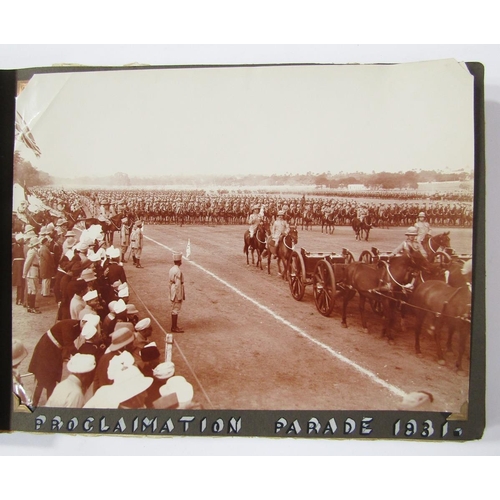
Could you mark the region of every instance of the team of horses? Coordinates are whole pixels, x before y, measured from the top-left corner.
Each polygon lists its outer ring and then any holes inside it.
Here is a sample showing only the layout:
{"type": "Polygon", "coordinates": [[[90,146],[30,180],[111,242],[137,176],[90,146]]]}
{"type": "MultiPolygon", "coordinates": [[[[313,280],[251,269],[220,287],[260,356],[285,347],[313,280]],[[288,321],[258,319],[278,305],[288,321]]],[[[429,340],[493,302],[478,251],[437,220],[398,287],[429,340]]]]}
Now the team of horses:
{"type": "MultiPolygon", "coordinates": [[[[450,231],[424,238],[423,245],[427,253],[427,257],[409,248],[405,253],[394,255],[386,260],[380,260],[373,263],[355,262],[343,265],[335,272],[341,271],[340,283],[337,283],[338,296],[342,302],[341,325],[347,329],[347,306],[357,293],[359,300],[359,312],[363,331],[368,332],[367,318],[365,308],[367,301],[371,306],[372,310],[382,317],[382,336],[386,336],[390,345],[394,344],[396,340],[394,333],[397,314],[401,315],[402,329],[409,314],[414,316],[415,351],[417,356],[421,356],[420,337],[424,325],[428,325],[426,330],[434,339],[438,364],[445,364],[442,343],[443,331],[448,330],[447,350],[451,352],[453,336],[458,333],[458,352],[455,363],[456,372],[464,376],[463,358],[467,341],[470,335],[472,294],[471,289],[471,271],[465,272],[464,260],[444,258],[444,250],[451,248],[450,231]]],[[[244,251],[249,265],[248,251],[252,252],[252,263],[254,263],[253,252],[257,253],[257,265],[262,269],[262,256],[267,254],[269,274],[272,258],[277,259],[279,273],[284,279],[288,279],[290,259],[298,239],[297,227],[292,226],[288,234],[280,239],[277,245],[270,244],[270,225],[267,221],[260,224],[253,238],[246,231],[244,251]]]]}

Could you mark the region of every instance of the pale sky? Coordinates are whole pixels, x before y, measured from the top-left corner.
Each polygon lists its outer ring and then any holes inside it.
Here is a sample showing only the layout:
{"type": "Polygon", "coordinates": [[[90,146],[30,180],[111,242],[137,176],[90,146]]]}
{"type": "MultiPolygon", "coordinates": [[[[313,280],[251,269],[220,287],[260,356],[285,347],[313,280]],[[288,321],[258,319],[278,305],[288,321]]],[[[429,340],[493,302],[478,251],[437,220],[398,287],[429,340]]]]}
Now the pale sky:
{"type": "Polygon", "coordinates": [[[36,75],[18,98],[16,106],[30,127],[42,154],[38,159],[20,143],[16,144],[23,157],[39,169],[57,177],[100,176],[123,172],[131,176],[215,173],[220,175],[325,172],[435,170],[473,168],[473,79],[465,66],[452,60],[394,65],[376,65],[249,67],[114,71],[36,75]]]}

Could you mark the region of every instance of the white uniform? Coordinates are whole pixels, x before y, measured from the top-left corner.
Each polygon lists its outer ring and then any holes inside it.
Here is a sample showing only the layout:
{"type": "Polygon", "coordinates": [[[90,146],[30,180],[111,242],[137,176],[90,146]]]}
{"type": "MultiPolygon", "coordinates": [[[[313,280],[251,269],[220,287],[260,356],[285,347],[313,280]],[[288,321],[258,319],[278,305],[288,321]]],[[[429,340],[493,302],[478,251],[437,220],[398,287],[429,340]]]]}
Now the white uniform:
{"type": "Polygon", "coordinates": [[[413,225],[418,229],[418,233],[417,240],[421,243],[426,235],[428,234],[430,235],[431,234],[431,230],[430,225],[428,222],[419,220],[413,225]]]}

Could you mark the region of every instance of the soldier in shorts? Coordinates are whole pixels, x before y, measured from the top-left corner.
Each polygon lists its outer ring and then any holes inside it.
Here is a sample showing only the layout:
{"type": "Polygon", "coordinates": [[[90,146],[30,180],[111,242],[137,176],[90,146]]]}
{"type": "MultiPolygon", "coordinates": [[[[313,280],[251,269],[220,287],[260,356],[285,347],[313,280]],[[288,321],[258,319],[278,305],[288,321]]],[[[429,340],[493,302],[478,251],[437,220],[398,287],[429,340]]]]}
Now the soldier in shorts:
{"type": "Polygon", "coordinates": [[[173,256],[174,263],[169,272],[170,294],[170,298],[172,306],[171,313],[171,319],[172,323],[170,332],[181,333],[185,332],[177,325],[178,315],[181,309],[183,300],[185,300],[184,280],[182,271],[180,269],[182,262],[182,253],[174,253],[173,256]]]}
{"type": "Polygon", "coordinates": [[[142,221],[137,221],[135,224],[130,236],[131,251],[134,264],[137,268],[142,268],[141,261],[140,263],[142,252],[143,242],[142,225],[142,221]]]}

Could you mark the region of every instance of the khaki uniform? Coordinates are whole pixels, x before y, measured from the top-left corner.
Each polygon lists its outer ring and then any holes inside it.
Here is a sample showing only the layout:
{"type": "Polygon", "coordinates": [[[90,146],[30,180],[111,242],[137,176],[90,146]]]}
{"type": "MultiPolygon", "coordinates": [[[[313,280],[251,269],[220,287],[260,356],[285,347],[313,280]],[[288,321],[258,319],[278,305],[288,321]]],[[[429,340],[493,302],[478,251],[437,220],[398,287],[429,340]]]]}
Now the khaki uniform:
{"type": "Polygon", "coordinates": [[[172,308],[171,315],[177,315],[180,311],[182,306],[182,302],[185,298],[184,282],[183,273],[178,265],[174,265],[169,271],[170,295],[170,299],[172,304],[172,308]]]}
{"type": "Polygon", "coordinates": [[[262,217],[260,213],[254,214],[256,213],[252,213],[249,217],[249,221],[250,227],[249,226],[250,236],[253,237],[257,229],[257,228],[262,220],[262,217]]]}
{"type": "Polygon", "coordinates": [[[412,241],[408,239],[401,243],[393,252],[394,253],[402,253],[406,251],[409,251],[409,247],[410,248],[421,253],[423,256],[427,258],[427,254],[425,250],[419,241],[415,240],[416,241],[412,241]]]}
{"type": "Polygon", "coordinates": [[[135,227],[132,231],[130,237],[130,244],[131,248],[132,256],[139,260],[141,258],[143,243],[143,236],[141,228],[135,227]]]}
{"type": "Polygon", "coordinates": [[[418,229],[418,233],[417,240],[421,243],[427,234],[431,235],[431,230],[430,225],[428,222],[424,221],[418,221],[413,225],[418,229]]]}
{"type": "Polygon", "coordinates": [[[285,236],[289,231],[289,226],[287,222],[283,219],[277,219],[274,223],[272,228],[271,235],[272,239],[274,240],[275,244],[278,244],[279,239],[281,236],[285,236]]]}

